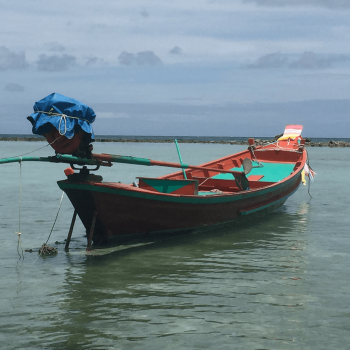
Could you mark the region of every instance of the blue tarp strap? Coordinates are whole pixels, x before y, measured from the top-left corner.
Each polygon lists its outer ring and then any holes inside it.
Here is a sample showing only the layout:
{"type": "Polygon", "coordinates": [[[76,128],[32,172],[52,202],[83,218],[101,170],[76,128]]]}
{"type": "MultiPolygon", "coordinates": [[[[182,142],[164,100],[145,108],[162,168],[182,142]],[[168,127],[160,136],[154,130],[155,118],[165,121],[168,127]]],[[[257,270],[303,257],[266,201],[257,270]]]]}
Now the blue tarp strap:
{"type": "Polygon", "coordinates": [[[59,124],[59,128],[58,130],[60,135],[63,136],[66,134],[67,130],[67,125],[66,118],[79,119],[88,122],[90,125],[90,121],[84,118],[72,116],[69,116],[65,114],[57,113],[49,111],[50,112],[42,111],[34,111],[37,113],[42,113],[46,114],[50,116],[61,116],[59,124]],[[61,133],[61,127],[62,119],[64,122],[64,133],[61,133]]]}

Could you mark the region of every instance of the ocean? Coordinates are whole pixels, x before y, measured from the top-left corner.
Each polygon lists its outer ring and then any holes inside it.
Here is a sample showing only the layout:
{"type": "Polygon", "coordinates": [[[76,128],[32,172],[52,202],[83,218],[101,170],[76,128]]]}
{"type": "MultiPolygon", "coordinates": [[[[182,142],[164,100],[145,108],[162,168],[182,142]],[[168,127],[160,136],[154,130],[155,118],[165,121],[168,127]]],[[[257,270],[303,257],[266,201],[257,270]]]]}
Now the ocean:
{"type": "MultiPolygon", "coordinates": [[[[0,276],[0,349],[131,349],[135,350],[222,349],[348,349],[350,341],[350,231],[348,175],[350,171],[350,148],[308,147],[310,164],[317,174],[310,186],[303,186],[278,210],[269,214],[249,217],[230,225],[220,226],[139,246],[133,245],[101,249],[99,257],[85,254],[86,243],[85,230],[77,218],[68,254],[63,249],[73,213],[71,204],[58,188],[56,181],[64,179],[64,164],[28,163],[0,164],[0,276]],[[36,251],[46,241],[59,250],[56,256],[40,257],[36,251]],[[16,232],[21,232],[20,242],[16,232]]],[[[178,161],[175,145],[170,143],[96,143],[93,152],[136,156],[172,162],[178,161]]],[[[195,165],[245,149],[245,145],[185,143],[180,145],[183,162],[195,165]]],[[[102,168],[97,172],[107,181],[133,182],[137,176],[160,176],[172,171],[167,168],[115,164],[110,168],[102,168]]],[[[0,141],[0,158],[18,156],[40,149],[30,154],[34,156],[52,156],[54,151],[43,142],[0,141]]]]}

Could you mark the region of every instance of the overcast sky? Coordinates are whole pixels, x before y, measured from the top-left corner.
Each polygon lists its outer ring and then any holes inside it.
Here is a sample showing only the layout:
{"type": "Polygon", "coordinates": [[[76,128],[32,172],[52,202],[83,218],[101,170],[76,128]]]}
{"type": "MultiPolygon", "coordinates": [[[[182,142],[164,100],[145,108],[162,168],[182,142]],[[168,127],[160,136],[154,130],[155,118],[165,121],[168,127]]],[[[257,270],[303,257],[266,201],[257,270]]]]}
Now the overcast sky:
{"type": "Polygon", "coordinates": [[[273,136],[282,132],[286,124],[304,124],[304,137],[350,137],[350,0],[179,0],[171,2],[156,0],[143,1],[37,0],[0,0],[0,133],[31,133],[31,124],[26,119],[34,103],[53,92],[57,92],[79,100],[93,108],[98,117],[93,125],[96,134],[141,135],[273,136]]]}

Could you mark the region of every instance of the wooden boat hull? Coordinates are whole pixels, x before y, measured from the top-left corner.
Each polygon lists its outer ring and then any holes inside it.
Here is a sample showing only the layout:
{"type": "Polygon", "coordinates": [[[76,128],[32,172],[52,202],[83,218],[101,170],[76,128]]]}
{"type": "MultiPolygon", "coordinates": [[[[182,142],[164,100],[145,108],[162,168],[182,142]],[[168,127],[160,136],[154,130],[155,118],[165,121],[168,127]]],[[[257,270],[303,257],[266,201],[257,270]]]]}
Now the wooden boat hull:
{"type": "Polygon", "coordinates": [[[262,188],[228,194],[214,194],[207,196],[172,195],[152,192],[128,185],[120,184],[82,182],[78,183],[67,180],[59,181],[58,185],[67,194],[78,214],[88,233],[92,224],[92,220],[95,210],[97,213],[97,219],[93,238],[94,242],[121,241],[128,237],[153,233],[165,234],[169,232],[180,231],[221,223],[233,221],[243,215],[248,215],[263,210],[271,210],[281,206],[290,195],[300,186],[302,165],[294,174],[284,181],[262,188]]]}

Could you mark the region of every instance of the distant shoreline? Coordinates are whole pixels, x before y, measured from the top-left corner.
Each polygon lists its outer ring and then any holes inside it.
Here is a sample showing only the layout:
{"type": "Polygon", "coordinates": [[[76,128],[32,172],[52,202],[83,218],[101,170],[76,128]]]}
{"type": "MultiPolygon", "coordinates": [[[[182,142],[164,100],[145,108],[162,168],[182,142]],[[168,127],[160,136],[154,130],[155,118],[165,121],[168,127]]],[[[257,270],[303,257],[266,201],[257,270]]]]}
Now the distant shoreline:
{"type": "MultiPolygon", "coordinates": [[[[175,140],[168,138],[161,139],[163,138],[156,139],[152,138],[148,139],[146,137],[141,139],[135,138],[96,138],[95,142],[128,142],[141,143],[171,143],[175,140]]],[[[222,140],[218,140],[212,141],[206,140],[184,139],[186,140],[178,139],[177,141],[180,143],[192,143],[215,144],[220,144],[243,145],[248,145],[248,140],[232,140],[228,141],[222,140]]],[[[337,141],[331,140],[327,142],[314,142],[310,139],[306,138],[305,146],[314,147],[350,147],[350,142],[344,141],[337,141]]],[[[10,136],[8,137],[0,137],[0,141],[26,141],[28,142],[45,141],[45,139],[41,137],[30,137],[10,136]]],[[[273,139],[260,139],[256,138],[254,142],[258,145],[262,145],[276,141],[273,139]]]]}

